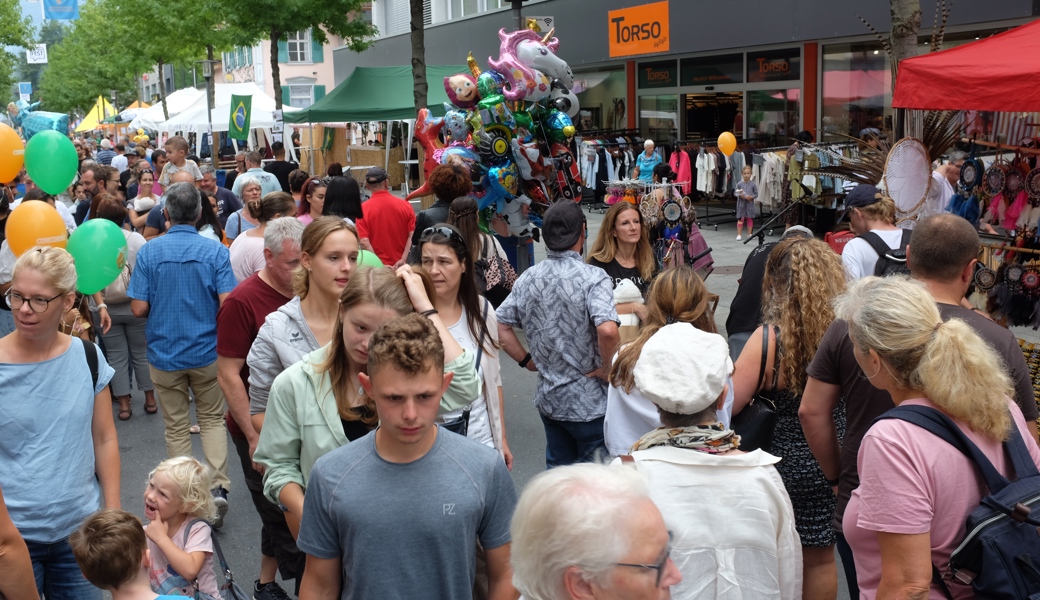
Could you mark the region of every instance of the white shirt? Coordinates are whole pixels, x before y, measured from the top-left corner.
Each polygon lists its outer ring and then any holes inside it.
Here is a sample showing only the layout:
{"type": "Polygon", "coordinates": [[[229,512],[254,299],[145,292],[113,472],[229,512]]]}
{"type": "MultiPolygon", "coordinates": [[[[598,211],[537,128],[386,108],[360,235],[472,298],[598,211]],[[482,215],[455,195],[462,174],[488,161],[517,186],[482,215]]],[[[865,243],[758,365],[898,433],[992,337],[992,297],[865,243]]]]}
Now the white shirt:
{"type": "MultiPolygon", "coordinates": [[[[483,392],[470,406],[471,411],[467,437],[501,451],[501,441],[502,437],[500,416],[502,408],[497,389],[502,385],[498,350],[493,348],[491,353],[487,351],[490,345],[486,339],[484,343],[485,348],[481,356],[479,372],[483,380],[483,392]],[[488,399],[492,401],[489,406],[488,399]]],[[[470,356],[475,360],[478,353],[477,343],[469,329],[466,309],[462,308],[459,320],[447,328],[449,332],[466,352],[470,356]]],[[[497,321],[494,308],[488,302],[485,322],[492,340],[498,344],[497,321]]],[[[461,418],[464,408],[441,415],[437,422],[448,422],[461,418]]],[[[482,312],[486,299],[479,297],[482,312]]]]}
{"type": "MultiPolygon", "coordinates": [[[[780,458],[759,450],[744,454],[713,455],[693,450],[673,447],[656,447],[633,453],[636,468],[647,478],[650,496],[661,512],[667,527],[673,534],[671,557],[682,575],[682,582],[672,587],[672,598],[800,600],[802,592],[802,554],[791,502],[779,475],[773,466],[780,458]]],[[[620,458],[611,464],[621,465],[620,458]]]]}
{"type": "Polygon", "coordinates": [[[919,216],[920,219],[945,212],[954,193],[954,189],[947,178],[940,173],[932,171],[932,178],[933,180],[929,189],[925,204],[919,216]]]}
{"type": "Polygon", "coordinates": [[[125,154],[121,155],[118,155],[113,158],[110,166],[117,169],[121,173],[125,171],[128,167],[128,160],[125,154]]]}
{"type": "MultiPolygon", "coordinates": [[[[845,267],[849,281],[854,281],[867,276],[872,276],[879,256],[867,241],[857,237],[847,242],[842,252],[842,261],[845,267]]],[[[873,230],[891,249],[898,249],[902,239],[903,228],[889,231],[883,230],[873,230]]]]}

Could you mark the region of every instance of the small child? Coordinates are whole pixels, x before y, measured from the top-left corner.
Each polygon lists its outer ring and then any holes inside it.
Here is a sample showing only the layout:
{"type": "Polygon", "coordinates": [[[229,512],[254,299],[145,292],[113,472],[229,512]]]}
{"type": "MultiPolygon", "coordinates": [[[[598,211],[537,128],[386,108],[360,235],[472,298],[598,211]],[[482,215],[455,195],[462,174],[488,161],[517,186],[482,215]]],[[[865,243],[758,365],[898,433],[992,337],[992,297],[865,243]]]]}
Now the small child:
{"type": "Polygon", "coordinates": [[[151,556],[151,563],[148,574],[152,589],[161,594],[176,594],[192,596],[194,592],[192,582],[197,579],[200,600],[217,600],[219,593],[214,568],[211,528],[207,522],[192,522],[197,519],[211,521],[217,513],[210,490],[212,486],[212,471],[194,458],[182,456],[165,460],[150,473],[144,497],[145,515],[150,522],[145,531],[151,556]],[[190,534],[185,532],[190,523],[190,534]]]}
{"type": "Polygon", "coordinates": [[[750,166],[744,166],[742,170],[742,181],[738,182],[735,187],[735,191],[737,198],[736,202],[737,232],[736,241],[742,240],[742,230],[746,221],[749,235],[753,232],[753,221],[755,213],[755,209],[754,202],[758,195],[757,185],[751,181],[752,169],[750,166]]]}
{"type": "Polygon", "coordinates": [[[172,176],[183,169],[191,172],[197,182],[204,178],[196,162],[186,158],[190,149],[188,142],[181,136],[177,135],[170,138],[164,146],[168,160],[161,173],[158,182],[164,190],[170,186],[172,176]]]}
{"type": "Polygon", "coordinates": [[[184,599],[184,596],[157,596],[150,587],[148,571],[150,562],[144,529],[140,520],[130,512],[114,509],[107,509],[98,512],[87,518],[78,530],[69,537],[69,545],[84,576],[92,585],[111,593],[113,600],[163,600],[184,599]]]}

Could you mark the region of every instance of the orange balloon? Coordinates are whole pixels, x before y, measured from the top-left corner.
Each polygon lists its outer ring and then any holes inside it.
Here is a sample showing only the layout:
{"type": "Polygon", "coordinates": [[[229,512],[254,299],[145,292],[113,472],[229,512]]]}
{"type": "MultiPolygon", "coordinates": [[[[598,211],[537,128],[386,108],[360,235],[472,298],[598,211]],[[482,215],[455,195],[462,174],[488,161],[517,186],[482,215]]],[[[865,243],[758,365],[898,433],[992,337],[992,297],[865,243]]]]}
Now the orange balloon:
{"type": "Polygon", "coordinates": [[[17,132],[7,125],[0,123],[0,185],[12,182],[22,169],[24,162],[24,144],[17,132]]]}
{"type": "Polygon", "coordinates": [[[722,153],[729,157],[736,149],[737,144],[735,136],[729,132],[723,132],[718,139],[718,146],[722,153]]]}
{"type": "Polygon", "coordinates": [[[33,247],[39,245],[65,248],[68,236],[64,221],[56,209],[44,201],[30,201],[20,203],[11,213],[7,220],[6,231],[6,238],[14,255],[18,256],[33,247]]]}

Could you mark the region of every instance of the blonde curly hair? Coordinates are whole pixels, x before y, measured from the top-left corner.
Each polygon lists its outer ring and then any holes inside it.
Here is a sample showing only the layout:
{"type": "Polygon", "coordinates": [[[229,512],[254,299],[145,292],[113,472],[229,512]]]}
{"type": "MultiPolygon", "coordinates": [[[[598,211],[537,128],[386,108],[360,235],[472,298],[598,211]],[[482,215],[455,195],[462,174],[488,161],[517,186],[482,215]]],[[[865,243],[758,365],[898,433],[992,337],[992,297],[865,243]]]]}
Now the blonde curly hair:
{"type": "Polygon", "coordinates": [[[788,390],[797,395],[802,394],[807,378],[806,369],[813,357],[825,332],[834,320],[833,300],[844,293],[846,287],[845,270],[840,257],[825,243],[815,239],[792,238],[783,240],[770,252],[763,281],[763,323],[779,327],[778,352],[781,374],[788,390]]]}
{"type": "Polygon", "coordinates": [[[216,516],[216,509],[211,490],[213,486],[213,471],[196,459],[188,456],[181,456],[165,460],[149,473],[148,482],[152,480],[155,474],[159,472],[165,473],[168,478],[178,486],[180,500],[182,504],[182,512],[193,518],[200,518],[211,522],[216,516]]]}

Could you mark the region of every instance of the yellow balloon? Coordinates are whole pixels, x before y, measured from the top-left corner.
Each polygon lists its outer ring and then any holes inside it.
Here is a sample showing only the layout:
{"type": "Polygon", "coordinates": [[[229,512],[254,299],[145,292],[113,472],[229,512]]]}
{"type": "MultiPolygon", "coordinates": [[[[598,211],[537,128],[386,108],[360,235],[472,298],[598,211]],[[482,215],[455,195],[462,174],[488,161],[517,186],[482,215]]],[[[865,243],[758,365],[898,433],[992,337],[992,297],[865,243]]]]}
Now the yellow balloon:
{"type": "Polygon", "coordinates": [[[0,123],[0,185],[12,182],[22,169],[24,162],[24,144],[17,132],[7,125],[0,123]]]}
{"type": "Polygon", "coordinates": [[[718,139],[718,146],[721,152],[727,156],[730,156],[736,150],[737,142],[735,136],[730,132],[723,132],[718,139]]]}
{"type": "Polygon", "coordinates": [[[34,246],[38,245],[65,248],[68,236],[64,221],[56,209],[45,202],[39,201],[30,201],[19,204],[11,213],[7,220],[7,240],[11,250],[15,256],[19,256],[34,246]]]}

